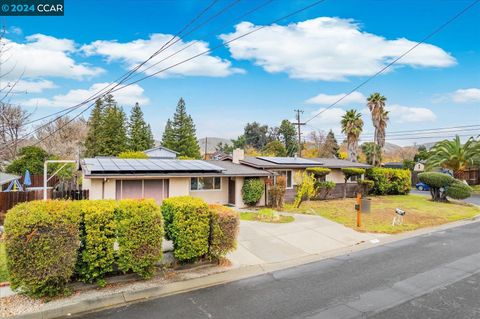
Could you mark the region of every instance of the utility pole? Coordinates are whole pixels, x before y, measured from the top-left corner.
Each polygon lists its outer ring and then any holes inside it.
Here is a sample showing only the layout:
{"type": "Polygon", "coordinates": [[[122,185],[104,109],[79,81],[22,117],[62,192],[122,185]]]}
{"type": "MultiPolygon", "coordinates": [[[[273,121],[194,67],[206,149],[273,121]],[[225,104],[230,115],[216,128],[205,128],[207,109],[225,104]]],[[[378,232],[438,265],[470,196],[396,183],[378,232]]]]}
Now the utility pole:
{"type": "Polygon", "coordinates": [[[297,125],[298,133],[298,156],[301,157],[302,146],[301,139],[301,127],[302,125],[306,125],[306,123],[302,123],[300,118],[301,114],[303,114],[304,111],[299,109],[295,109],[294,112],[296,112],[296,118],[297,122],[292,124],[297,125]]]}
{"type": "Polygon", "coordinates": [[[207,160],[207,156],[208,144],[208,137],[205,137],[205,141],[204,154],[204,159],[207,160]]]}

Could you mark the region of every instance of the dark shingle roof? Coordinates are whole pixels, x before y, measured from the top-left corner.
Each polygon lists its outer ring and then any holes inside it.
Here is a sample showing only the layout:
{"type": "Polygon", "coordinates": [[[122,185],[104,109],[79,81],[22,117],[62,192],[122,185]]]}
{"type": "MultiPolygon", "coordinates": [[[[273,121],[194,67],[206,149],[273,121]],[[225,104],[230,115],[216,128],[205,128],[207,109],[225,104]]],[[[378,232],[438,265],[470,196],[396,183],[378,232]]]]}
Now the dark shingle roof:
{"type": "Polygon", "coordinates": [[[269,176],[273,175],[272,173],[264,170],[254,168],[246,165],[240,164],[235,164],[230,161],[209,160],[208,162],[214,164],[214,165],[223,167],[225,169],[222,173],[222,175],[231,176],[269,176]]]}
{"type": "Polygon", "coordinates": [[[333,158],[315,158],[312,160],[314,160],[322,164],[322,166],[329,168],[345,168],[349,167],[354,168],[371,168],[372,166],[368,164],[339,159],[333,158]]]}

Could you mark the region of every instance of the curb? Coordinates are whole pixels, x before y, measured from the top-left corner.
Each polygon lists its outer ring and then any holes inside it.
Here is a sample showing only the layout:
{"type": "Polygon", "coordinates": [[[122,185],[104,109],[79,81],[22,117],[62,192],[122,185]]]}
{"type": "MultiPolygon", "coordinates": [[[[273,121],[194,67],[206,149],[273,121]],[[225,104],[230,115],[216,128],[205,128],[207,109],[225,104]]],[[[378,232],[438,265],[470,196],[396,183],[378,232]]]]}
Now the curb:
{"type": "Polygon", "coordinates": [[[164,284],[157,287],[153,287],[131,291],[119,292],[104,296],[76,301],[66,304],[54,309],[47,309],[35,312],[8,317],[14,319],[50,319],[97,311],[115,307],[122,306],[135,302],[139,302],[162,297],[236,281],[284,269],[298,266],[364,250],[375,247],[386,245],[397,241],[441,231],[474,223],[480,222],[480,215],[468,220],[463,220],[429,228],[422,229],[382,238],[380,243],[365,242],[356,246],[346,247],[330,251],[320,254],[314,254],[281,262],[255,265],[240,267],[201,277],[192,279],[164,284]]]}

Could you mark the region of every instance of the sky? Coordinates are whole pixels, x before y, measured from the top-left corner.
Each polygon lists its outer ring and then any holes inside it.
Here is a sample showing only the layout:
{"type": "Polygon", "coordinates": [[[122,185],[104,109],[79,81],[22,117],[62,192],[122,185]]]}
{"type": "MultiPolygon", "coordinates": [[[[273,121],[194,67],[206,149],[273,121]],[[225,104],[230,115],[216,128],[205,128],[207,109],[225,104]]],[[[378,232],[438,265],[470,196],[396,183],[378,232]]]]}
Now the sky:
{"type": "MultiPolygon", "coordinates": [[[[365,123],[363,141],[371,140],[373,131],[365,97],[376,91],[386,96],[390,119],[387,130],[387,142],[403,145],[434,141],[423,134],[389,137],[390,132],[480,124],[480,3],[475,6],[440,32],[429,39],[380,75],[330,109],[324,109],[374,74],[472,2],[461,0],[414,1],[410,0],[327,0],[313,7],[272,24],[276,20],[315,2],[311,0],[272,0],[250,15],[246,13],[263,4],[265,0],[218,0],[188,29],[193,31],[159,54],[136,73],[133,81],[148,75],[153,76],[113,93],[115,98],[128,114],[135,101],[140,104],[156,138],[160,139],[167,119],[172,116],[179,98],[183,97],[196,125],[198,137],[234,138],[242,133],[245,123],[255,121],[276,127],[283,119],[294,120],[294,109],[303,109],[304,137],[312,130],[333,130],[342,140],[339,121],[346,110],[354,108],[363,113],[365,123]],[[211,52],[175,66],[174,65],[212,48],[211,52]],[[264,28],[240,38],[235,39],[260,27],[264,28]]],[[[1,17],[6,29],[0,74],[2,87],[19,79],[11,101],[35,112],[33,118],[45,116],[81,102],[106,86],[143,61],[160,48],[209,5],[211,1],[169,1],[137,0],[113,1],[65,0],[65,15],[58,17],[1,17]]],[[[480,130],[459,133],[479,135],[480,130]]],[[[81,110],[70,113],[74,117],[81,110]]],[[[451,132],[439,136],[452,136],[451,132]]]]}

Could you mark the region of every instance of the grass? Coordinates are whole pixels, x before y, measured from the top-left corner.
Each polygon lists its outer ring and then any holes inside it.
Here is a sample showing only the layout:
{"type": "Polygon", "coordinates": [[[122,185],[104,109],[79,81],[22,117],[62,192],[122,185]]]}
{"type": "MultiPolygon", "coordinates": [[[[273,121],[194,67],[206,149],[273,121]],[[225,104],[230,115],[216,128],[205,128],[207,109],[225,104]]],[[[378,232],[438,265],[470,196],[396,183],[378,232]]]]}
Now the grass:
{"type": "Polygon", "coordinates": [[[8,272],[6,262],[6,251],[5,244],[4,242],[0,240],[0,282],[5,282],[9,280],[8,277],[8,272]]]}
{"type": "Polygon", "coordinates": [[[480,208],[475,206],[462,203],[439,203],[430,201],[429,197],[418,195],[399,195],[397,196],[387,196],[371,197],[371,213],[366,213],[362,214],[362,224],[360,228],[356,228],[356,212],[354,209],[355,199],[316,201],[311,201],[302,203],[301,207],[297,209],[290,205],[286,205],[285,210],[290,212],[310,214],[318,215],[339,223],[351,228],[361,231],[393,234],[425,227],[433,226],[463,219],[468,219],[480,214],[480,208]],[[403,225],[392,226],[392,221],[395,214],[395,208],[400,208],[406,212],[403,225]]]}
{"type": "Polygon", "coordinates": [[[269,209],[262,209],[257,212],[240,212],[240,220],[251,221],[256,221],[270,223],[289,223],[294,221],[294,217],[289,215],[283,215],[279,214],[273,210],[269,209]]]}

